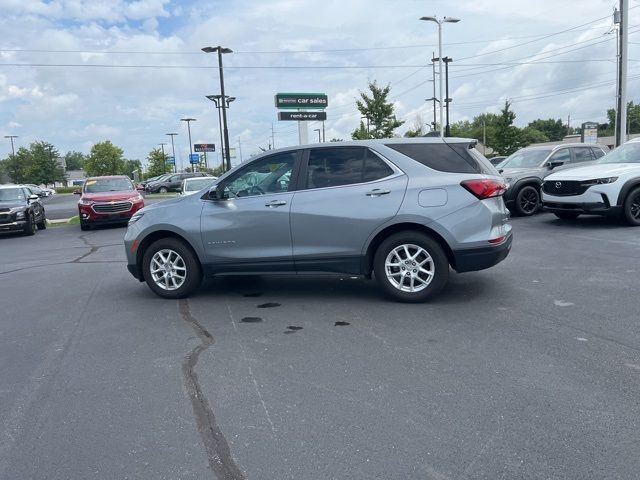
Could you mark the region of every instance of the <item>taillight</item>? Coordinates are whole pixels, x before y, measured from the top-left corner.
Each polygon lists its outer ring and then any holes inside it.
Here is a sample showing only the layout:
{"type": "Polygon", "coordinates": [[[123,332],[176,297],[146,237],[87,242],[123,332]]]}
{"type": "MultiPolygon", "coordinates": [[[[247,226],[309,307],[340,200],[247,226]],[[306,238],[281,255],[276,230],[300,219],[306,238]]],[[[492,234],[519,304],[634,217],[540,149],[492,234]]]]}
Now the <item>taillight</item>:
{"type": "Polygon", "coordinates": [[[503,195],[507,189],[507,185],[501,181],[490,179],[475,179],[471,180],[466,180],[461,182],[461,185],[480,200],[503,195]]]}

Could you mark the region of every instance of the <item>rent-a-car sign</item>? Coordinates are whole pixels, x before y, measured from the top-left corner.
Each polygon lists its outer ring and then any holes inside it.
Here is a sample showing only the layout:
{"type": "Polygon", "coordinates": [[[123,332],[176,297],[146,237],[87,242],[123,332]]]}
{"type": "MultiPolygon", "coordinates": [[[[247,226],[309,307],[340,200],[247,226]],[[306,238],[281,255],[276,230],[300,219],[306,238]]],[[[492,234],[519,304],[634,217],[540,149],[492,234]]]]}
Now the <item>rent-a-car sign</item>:
{"type": "Polygon", "coordinates": [[[279,93],[275,95],[275,106],[279,109],[325,109],[328,105],[328,99],[326,94],[316,93],[279,93]]]}

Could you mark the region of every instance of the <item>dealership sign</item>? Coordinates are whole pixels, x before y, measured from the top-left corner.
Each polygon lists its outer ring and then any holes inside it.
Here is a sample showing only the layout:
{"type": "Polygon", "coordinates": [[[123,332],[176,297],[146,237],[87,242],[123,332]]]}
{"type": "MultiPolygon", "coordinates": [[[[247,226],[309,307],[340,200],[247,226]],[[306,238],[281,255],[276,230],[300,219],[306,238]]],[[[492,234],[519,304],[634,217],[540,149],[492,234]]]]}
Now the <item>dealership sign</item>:
{"type": "Polygon", "coordinates": [[[194,144],[194,151],[197,152],[215,152],[215,144],[194,144]]]}
{"type": "Polygon", "coordinates": [[[322,121],[327,119],[327,115],[326,112],[316,112],[298,111],[296,112],[278,112],[278,120],[285,121],[322,121]]]}
{"type": "Polygon", "coordinates": [[[275,95],[275,106],[279,109],[325,109],[328,105],[328,98],[326,94],[316,93],[279,93],[275,95]]]}

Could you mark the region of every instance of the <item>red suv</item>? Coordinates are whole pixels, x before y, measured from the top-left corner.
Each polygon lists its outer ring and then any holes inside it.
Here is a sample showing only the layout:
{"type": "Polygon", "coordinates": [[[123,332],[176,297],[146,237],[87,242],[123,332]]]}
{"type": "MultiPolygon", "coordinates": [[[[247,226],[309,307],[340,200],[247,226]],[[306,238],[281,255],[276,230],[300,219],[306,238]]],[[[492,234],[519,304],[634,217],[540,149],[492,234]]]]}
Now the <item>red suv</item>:
{"type": "Polygon", "coordinates": [[[82,194],[78,204],[81,230],[89,230],[93,224],[112,224],[116,223],[127,224],[132,215],[144,207],[144,200],[130,179],[126,176],[103,176],[89,178],[83,183],[82,193],[79,189],[73,193],[82,194]]]}

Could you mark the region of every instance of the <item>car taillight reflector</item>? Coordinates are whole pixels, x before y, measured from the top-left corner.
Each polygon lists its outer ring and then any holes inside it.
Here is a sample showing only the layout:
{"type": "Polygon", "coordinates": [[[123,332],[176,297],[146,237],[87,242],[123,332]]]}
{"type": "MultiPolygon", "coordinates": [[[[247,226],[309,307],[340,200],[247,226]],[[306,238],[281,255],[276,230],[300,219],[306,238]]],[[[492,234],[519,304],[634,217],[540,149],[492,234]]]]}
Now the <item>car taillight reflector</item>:
{"type": "Polygon", "coordinates": [[[480,200],[503,195],[507,189],[507,185],[503,182],[491,179],[475,179],[471,180],[466,180],[461,182],[461,185],[480,200]]]}
{"type": "Polygon", "coordinates": [[[502,236],[497,238],[488,240],[488,243],[495,245],[502,243],[506,238],[506,236],[502,236]]]}

